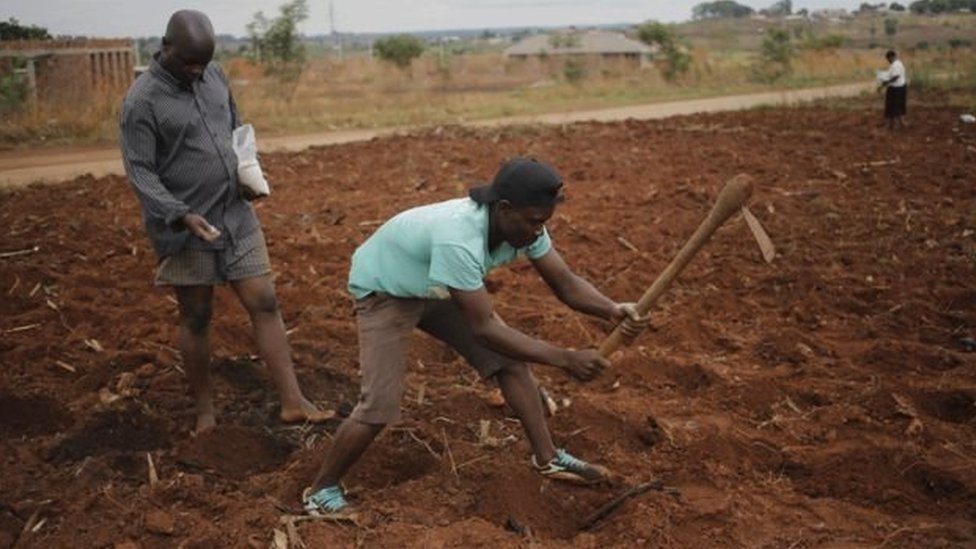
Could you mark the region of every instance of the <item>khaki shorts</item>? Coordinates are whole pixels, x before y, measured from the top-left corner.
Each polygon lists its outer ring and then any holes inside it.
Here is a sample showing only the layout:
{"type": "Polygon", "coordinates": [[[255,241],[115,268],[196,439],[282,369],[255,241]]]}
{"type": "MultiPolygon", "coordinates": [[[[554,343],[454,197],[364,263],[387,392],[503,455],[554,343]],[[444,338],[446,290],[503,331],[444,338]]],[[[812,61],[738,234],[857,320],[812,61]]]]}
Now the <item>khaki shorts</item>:
{"type": "Polygon", "coordinates": [[[207,250],[185,249],[163,259],[157,267],[155,286],[210,286],[267,275],[271,272],[270,261],[263,233],[260,228],[245,237],[234,242],[234,246],[223,250],[207,250]]]}
{"type": "Polygon", "coordinates": [[[414,328],[418,327],[456,350],[484,378],[490,378],[508,366],[520,362],[489,349],[477,341],[458,307],[451,300],[409,299],[374,293],[355,302],[358,332],[360,368],[362,373],[360,398],[350,417],[360,422],[368,424],[388,424],[400,420],[400,403],[403,395],[410,340],[414,328]]]}

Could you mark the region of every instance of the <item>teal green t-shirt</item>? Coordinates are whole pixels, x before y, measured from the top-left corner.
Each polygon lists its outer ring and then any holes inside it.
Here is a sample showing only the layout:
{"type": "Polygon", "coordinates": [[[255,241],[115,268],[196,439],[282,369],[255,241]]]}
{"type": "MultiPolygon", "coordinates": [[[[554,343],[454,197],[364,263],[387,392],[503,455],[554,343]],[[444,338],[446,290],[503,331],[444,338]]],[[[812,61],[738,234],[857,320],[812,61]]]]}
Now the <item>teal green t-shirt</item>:
{"type": "Polygon", "coordinates": [[[511,262],[521,256],[538,260],[553,247],[547,230],[529,246],[517,250],[505,242],[492,251],[488,251],[488,206],[482,206],[467,197],[426,205],[401,212],[386,222],[354,252],[349,278],[349,291],[359,300],[374,291],[405,298],[449,298],[448,288],[471,291],[482,288],[485,276],[493,269],[511,262]]]}

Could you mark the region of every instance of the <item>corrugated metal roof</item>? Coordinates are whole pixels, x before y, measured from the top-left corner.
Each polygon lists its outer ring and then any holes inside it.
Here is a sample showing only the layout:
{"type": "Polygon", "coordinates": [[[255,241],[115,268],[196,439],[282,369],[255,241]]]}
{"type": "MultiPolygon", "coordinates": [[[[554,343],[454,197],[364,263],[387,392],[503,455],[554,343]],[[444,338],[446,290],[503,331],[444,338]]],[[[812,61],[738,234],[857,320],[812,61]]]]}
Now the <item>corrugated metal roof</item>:
{"type": "Polygon", "coordinates": [[[503,51],[506,56],[521,55],[539,55],[606,54],[651,54],[655,50],[644,43],[631,39],[620,33],[604,31],[586,31],[582,32],[543,34],[529,36],[503,51]]]}

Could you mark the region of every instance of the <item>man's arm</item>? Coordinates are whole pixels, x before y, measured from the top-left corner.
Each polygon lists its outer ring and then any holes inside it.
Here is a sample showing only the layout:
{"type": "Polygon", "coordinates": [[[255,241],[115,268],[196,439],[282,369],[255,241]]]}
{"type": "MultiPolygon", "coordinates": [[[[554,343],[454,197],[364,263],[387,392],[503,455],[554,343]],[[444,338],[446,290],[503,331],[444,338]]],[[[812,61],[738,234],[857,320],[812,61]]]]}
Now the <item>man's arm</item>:
{"type": "Polygon", "coordinates": [[[572,271],[554,248],[540,258],[532,260],[534,267],[559,300],[576,311],[608,320],[613,320],[617,303],[605,296],[590,283],[572,271]]]}
{"type": "Polygon", "coordinates": [[[544,255],[532,261],[535,268],[559,300],[576,311],[615,322],[623,322],[624,338],[631,339],[640,334],[649,324],[649,316],[641,317],[631,303],[617,303],[603,294],[590,283],[572,271],[554,248],[544,255]]]}
{"type": "Polygon", "coordinates": [[[592,379],[602,371],[609,363],[593,349],[575,351],[561,348],[531,337],[506,325],[494,314],[491,299],[484,287],[477,290],[467,291],[451,288],[450,292],[453,300],[458,306],[479,342],[500,353],[519,360],[551,365],[565,370],[575,377],[583,380],[592,379]]]}
{"type": "Polygon", "coordinates": [[[201,216],[192,213],[187,205],[174,197],[170,191],[163,185],[156,171],[156,133],[155,124],[151,110],[146,105],[132,104],[127,101],[123,105],[120,122],[120,144],[125,170],[129,181],[149,216],[153,218],[162,220],[170,227],[177,228],[182,225],[188,227],[194,234],[207,241],[215,240],[221,234],[201,216]]]}
{"type": "Polygon", "coordinates": [[[162,183],[156,171],[156,137],[155,124],[152,113],[148,106],[143,104],[134,104],[127,101],[123,104],[120,123],[120,144],[125,170],[129,181],[150,217],[163,220],[170,226],[177,226],[190,209],[186,204],[174,197],[162,183]]]}

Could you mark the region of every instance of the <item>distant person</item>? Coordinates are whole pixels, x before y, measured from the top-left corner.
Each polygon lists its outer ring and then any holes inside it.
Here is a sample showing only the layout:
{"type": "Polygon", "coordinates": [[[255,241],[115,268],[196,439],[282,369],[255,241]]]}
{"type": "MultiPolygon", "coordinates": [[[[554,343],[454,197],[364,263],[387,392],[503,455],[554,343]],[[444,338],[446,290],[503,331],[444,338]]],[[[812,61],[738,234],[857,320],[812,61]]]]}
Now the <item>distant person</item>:
{"type": "Polygon", "coordinates": [[[232,130],[241,124],[224,72],[212,60],[215,47],[214,29],[205,13],[184,9],[171,15],[160,50],[154,56],[147,71],[133,83],[123,102],[120,125],[120,144],[127,176],[142,206],[142,215],[147,234],[159,259],[154,284],[173,288],[179,305],[180,327],[178,343],[195,403],[197,433],[215,426],[210,367],[209,329],[211,322],[214,285],[229,283],[251,318],[260,354],[270,370],[281,399],[280,419],[286,422],[323,421],[334,415],[317,409],[301,392],[294,371],[290,350],[272,282],[270,261],[260,224],[237,177],[237,160],[232,145],[232,130]]]}
{"type": "Polygon", "coordinates": [[[884,111],[884,116],[889,129],[900,129],[905,126],[901,118],[907,114],[907,81],[905,67],[894,50],[888,50],[885,56],[890,65],[888,70],[880,73],[878,90],[886,89],[884,111]]]}
{"type": "Polygon", "coordinates": [[[607,480],[608,471],[556,447],[547,426],[539,387],[527,363],[549,364],[581,380],[593,379],[609,364],[595,349],[577,350],[564,349],[532,337],[506,325],[493,311],[492,299],[482,280],[492,270],[525,256],[558,299],[576,311],[620,324],[626,337],[637,336],[646,326],[648,318],[639,316],[633,305],[614,302],[570,269],[553,246],[545,225],[563,199],[561,178],[547,164],[521,157],[503,165],[491,184],[471,189],[469,196],[405,210],[382,225],[353,254],[348,287],[355,301],[362,382],[358,404],[339,428],[315,480],[302,497],[307,512],[337,519],[354,517],[339,481],[386,425],[399,421],[411,333],[417,327],[455,349],[483,378],[496,380],[506,401],[521,422],[532,450],[531,465],[546,478],[589,484],[607,480]]]}

